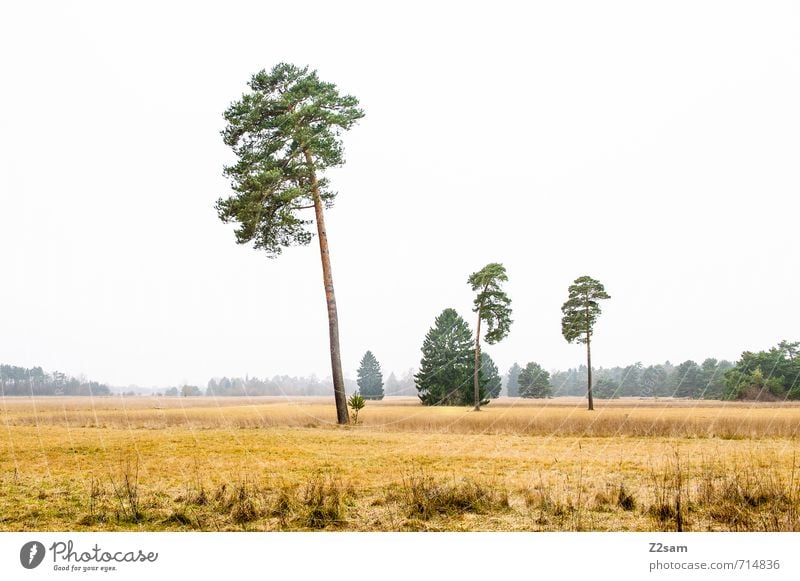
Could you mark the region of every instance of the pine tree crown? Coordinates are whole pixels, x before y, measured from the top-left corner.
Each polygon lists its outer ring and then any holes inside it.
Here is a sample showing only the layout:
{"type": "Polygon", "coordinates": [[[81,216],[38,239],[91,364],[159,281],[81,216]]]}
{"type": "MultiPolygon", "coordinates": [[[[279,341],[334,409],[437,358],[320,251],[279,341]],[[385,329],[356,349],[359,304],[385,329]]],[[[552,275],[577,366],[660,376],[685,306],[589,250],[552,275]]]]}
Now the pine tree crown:
{"type": "Polygon", "coordinates": [[[343,131],[349,129],[364,115],[355,97],[340,94],[334,84],[322,82],[315,71],[281,62],[268,72],[263,70],[253,75],[249,84],[250,90],[224,112],[227,125],[221,132],[225,144],[231,147],[237,158],[237,163],[225,167],[223,173],[230,181],[234,194],[217,202],[218,215],[223,222],[237,222],[236,239],[239,244],[253,242],[256,249],[264,249],[269,257],[280,255],[283,247],[308,244],[314,235],[306,228],[312,221],[299,215],[300,211],[312,207],[315,179],[324,205],[331,207],[336,194],[329,189],[328,181],[316,173],[344,164],[343,149],[340,137],[343,131]]]}

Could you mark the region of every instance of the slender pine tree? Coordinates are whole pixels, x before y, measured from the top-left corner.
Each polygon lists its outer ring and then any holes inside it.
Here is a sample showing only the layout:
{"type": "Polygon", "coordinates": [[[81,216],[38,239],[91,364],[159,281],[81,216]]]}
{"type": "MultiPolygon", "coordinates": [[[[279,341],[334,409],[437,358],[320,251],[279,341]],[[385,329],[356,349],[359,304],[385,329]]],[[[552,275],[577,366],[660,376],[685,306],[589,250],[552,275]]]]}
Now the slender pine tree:
{"type": "Polygon", "coordinates": [[[495,344],[507,336],[512,322],[511,317],[510,300],[499,284],[508,280],[504,266],[499,263],[489,263],[479,271],[471,274],[468,279],[468,283],[476,294],[473,311],[478,314],[477,319],[475,340],[473,384],[474,388],[474,410],[479,412],[482,398],[479,373],[480,363],[480,352],[481,322],[488,324],[485,339],[488,344],[495,344]]]}
{"type": "Polygon", "coordinates": [[[593,411],[591,348],[591,335],[596,321],[601,312],[600,306],[598,301],[610,298],[600,282],[588,276],[583,276],[576,279],[568,290],[568,299],[562,306],[562,334],[569,343],[575,342],[585,344],[587,349],[587,367],[588,371],[587,386],[588,409],[593,411]]]}

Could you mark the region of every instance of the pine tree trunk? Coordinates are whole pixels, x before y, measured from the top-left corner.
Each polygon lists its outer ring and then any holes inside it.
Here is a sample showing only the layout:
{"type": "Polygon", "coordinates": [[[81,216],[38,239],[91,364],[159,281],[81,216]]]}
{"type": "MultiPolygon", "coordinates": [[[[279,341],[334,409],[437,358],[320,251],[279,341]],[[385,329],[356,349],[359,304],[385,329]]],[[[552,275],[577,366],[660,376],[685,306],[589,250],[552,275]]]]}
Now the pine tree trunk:
{"type": "Polygon", "coordinates": [[[306,150],[305,157],[310,171],[322,266],[324,287],[328,310],[330,350],[335,403],[337,414],[337,422],[341,425],[349,424],[349,418],[342,369],[340,351],[338,324],[338,315],[332,277],[327,237],[324,219],[322,202],[312,159],[310,153],[306,150]]]}
{"type": "Polygon", "coordinates": [[[587,331],[586,343],[587,347],[587,356],[588,378],[588,384],[587,388],[588,398],[588,410],[594,410],[593,404],[592,381],[592,367],[591,360],[590,337],[590,332],[587,331]]]}
{"type": "Polygon", "coordinates": [[[480,311],[479,309],[476,331],[475,356],[474,379],[474,405],[475,403],[474,411],[480,411],[480,396],[479,375],[480,353],[480,336],[481,320],[480,311]]]}

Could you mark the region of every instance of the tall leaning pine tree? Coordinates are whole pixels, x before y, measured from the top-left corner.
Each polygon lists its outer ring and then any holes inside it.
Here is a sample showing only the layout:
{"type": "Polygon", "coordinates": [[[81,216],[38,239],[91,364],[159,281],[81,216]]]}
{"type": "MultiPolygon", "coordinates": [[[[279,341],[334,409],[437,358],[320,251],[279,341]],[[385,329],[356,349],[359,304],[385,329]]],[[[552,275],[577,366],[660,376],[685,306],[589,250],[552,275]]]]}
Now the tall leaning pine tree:
{"type": "Polygon", "coordinates": [[[479,271],[471,274],[468,281],[476,295],[473,311],[477,313],[474,360],[474,411],[480,411],[481,400],[480,395],[480,349],[481,323],[486,321],[487,327],[485,339],[488,344],[495,344],[507,336],[512,322],[511,317],[510,300],[506,294],[500,287],[500,283],[508,280],[504,266],[498,263],[489,263],[479,271]]]}
{"type": "Polygon", "coordinates": [[[281,62],[268,72],[263,70],[254,75],[249,84],[250,90],[224,112],[227,125],[222,132],[225,144],[232,147],[238,162],[224,168],[224,174],[230,181],[234,194],[218,201],[216,207],[221,221],[238,223],[235,233],[237,244],[253,242],[255,248],[264,250],[270,258],[278,256],[284,247],[308,244],[314,236],[306,227],[314,221],[302,213],[313,209],[319,243],[324,286],[328,314],[331,364],[338,424],[348,424],[349,418],[342,371],[338,327],[338,318],[323,210],[332,206],[335,194],[322,174],[328,168],[343,165],[344,160],[340,134],[351,127],[364,115],[355,96],[340,95],[336,85],[320,81],[316,71],[281,62]]]}
{"type": "Polygon", "coordinates": [[[600,305],[598,301],[610,298],[600,282],[588,276],[583,276],[576,279],[568,289],[568,299],[562,306],[562,334],[569,343],[576,342],[586,344],[587,356],[588,379],[587,386],[588,409],[593,411],[591,348],[591,337],[594,324],[601,313],[600,305]]]}

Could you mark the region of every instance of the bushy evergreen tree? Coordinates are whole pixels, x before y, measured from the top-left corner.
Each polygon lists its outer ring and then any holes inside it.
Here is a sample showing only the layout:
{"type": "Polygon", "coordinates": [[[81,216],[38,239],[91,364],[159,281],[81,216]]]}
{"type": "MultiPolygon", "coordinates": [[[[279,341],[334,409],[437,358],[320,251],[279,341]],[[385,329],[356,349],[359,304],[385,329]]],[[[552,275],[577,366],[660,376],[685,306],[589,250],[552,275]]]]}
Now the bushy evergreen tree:
{"type": "Polygon", "coordinates": [[[502,381],[499,375],[498,369],[491,357],[483,350],[480,354],[480,380],[482,385],[483,391],[488,398],[495,398],[499,397],[502,385],[502,381]]]}
{"type": "Polygon", "coordinates": [[[446,308],[435,320],[434,325],[427,333],[422,346],[422,357],[419,371],[414,377],[420,400],[426,405],[470,405],[473,401],[473,388],[472,383],[474,346],[471,330],[462,317],[452,308],[446,308]]]}
{"type": "Polygon", "coordinates": [[[544,370],[537,362],[529,362],[521,371],[519,375],[519,396],[526,398],[546,398],[552,396],[552,388],[549,381],[550,377],[549,371],[544,370]]]}
{"type": "Polygon", "coordinates": [[[359,389],[359,393],[365,400],[380,400],[384,398],[383,381],[380,364],[369,349],[365,354],[362,359],[357,373],[358,377],[357,382],[359,389]]]}

